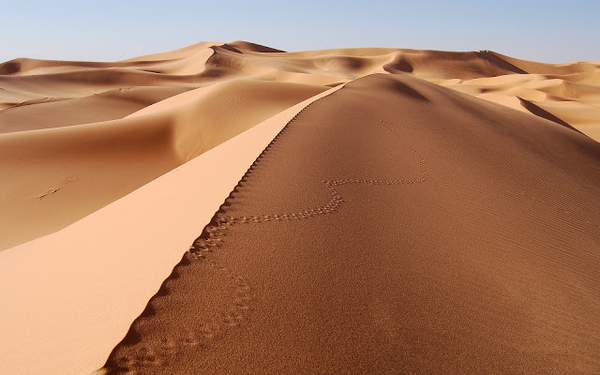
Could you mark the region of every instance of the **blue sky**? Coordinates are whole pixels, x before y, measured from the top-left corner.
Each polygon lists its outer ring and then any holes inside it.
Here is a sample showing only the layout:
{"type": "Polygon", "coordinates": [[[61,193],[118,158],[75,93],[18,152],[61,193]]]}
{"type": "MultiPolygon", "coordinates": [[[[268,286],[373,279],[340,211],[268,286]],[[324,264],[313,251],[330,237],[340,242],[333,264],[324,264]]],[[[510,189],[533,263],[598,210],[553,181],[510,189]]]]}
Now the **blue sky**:
{"type": "Polygon", "coordinates": [[[290,51],[344,47],[387,47],[448,50],[466,50],[489,49],[519,58],[547,62],[600,61],[600,21],[600,0],[544,1],[533,0],[475,1],[460,0],[448,1],[361,1],[345,0],[245,1],[235,0],[189,1],[89,0],[67,1],[0,1],[0,62],[19,57],[74,60],[110,61],[174,49],[201,41],[221,41],[246,40],[290,51]]]}

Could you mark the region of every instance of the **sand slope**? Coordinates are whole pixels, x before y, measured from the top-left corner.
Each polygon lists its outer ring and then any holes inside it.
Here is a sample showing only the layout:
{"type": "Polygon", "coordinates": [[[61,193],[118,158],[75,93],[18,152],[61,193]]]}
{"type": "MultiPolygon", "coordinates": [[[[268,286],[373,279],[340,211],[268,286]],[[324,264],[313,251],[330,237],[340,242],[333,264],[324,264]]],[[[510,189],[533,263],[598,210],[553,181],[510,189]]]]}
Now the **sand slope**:
{"type": "Polygon", "coordinates": [[[109,373],[132,371],[136,373],[307,373],[597,373],[600,369],[600,253],[600,144],[567,127],[449,91],[404,74],[394,76],[376,75],[354,81],[339,91],[315,102],[295,117],[259,157],[194,244],[110,356],[106,368],[109,373]]]}
{"type": "MultiPolygon", "coordinates": [[[[132,191],[153,179],[285,109],[328,88],[295,83],[236,80],[219,83],[186,92],[159,103],[158,109],[151,106],[122,119],[75,126],[64,126],[47,129],[13,132],[0,135],[0,178],[5,184],[0,194],[0,248],[4,249],[60,229],[132,191]]],[[[70,106],[69,102],[61,104],[70,111],[85,110],[85,106],[70,106]]],[[[53,110],[42,109],[49,116],[53,110]]]]}
{"type": "Polygon", "coordinates": [[[0,329],[2,336],[0,343],[0,374],[86,374],[100,368],[116,343],[125,335],[132,320],[138,315],[181,257],[182,249],[186,249],[207,223],[242,175],[268,143],[295,114],[313,99],[309,99],[277,115],[166,174],[128,195],[62,230],[0,253],[0,329]]]}
{"type": "Polygon", "coordinates": [[[0,195],[0,250],[5,249],[60,229],[134,190],[164,173],[273,115],[330,87],[373,73],[409,73],[420,78],[549,119],[568,123],[593,138],[600,139],[600,76],[598,63],[583,62],[555,65],[523,61],[489,51],[459,52],[375,48],[310,51],[289,53],[247,42],[237,41],[232,43],[202,42],[177,50],[110,63],[39,60],[20,58],[0,64],[0,177],[4,183],[0,195]],[[37,148],[41,139],[45,147],[37,148]]]}

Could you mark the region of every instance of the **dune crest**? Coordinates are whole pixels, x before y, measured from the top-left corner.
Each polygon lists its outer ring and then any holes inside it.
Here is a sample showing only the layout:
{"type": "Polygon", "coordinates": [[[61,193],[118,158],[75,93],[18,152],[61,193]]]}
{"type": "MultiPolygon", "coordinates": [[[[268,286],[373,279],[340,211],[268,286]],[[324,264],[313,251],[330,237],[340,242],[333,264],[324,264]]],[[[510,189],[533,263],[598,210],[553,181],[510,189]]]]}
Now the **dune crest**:
{"type": "Polygon", "coordinates": [[[250,167],[222,206],[110,355],[104,369],[109,373],[161,373],[186,374],[196,371],[222,373],[465,373],[593,373],[599,369],[600,331],[598,267],[600,239],[599,220],[600,144],[569,127],[483,102],[403,74],[393,76],[378,74],[353,81],[337,92],[310,104],[293,118],[250,167]]]}

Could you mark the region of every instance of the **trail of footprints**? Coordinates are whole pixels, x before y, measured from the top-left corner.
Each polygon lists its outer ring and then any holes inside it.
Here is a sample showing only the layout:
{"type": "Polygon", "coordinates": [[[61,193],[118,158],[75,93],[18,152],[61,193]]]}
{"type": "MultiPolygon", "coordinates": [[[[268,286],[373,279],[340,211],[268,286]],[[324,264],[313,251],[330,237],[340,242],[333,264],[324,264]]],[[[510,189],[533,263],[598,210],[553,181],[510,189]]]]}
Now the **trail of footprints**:
{"type": "MultiPolygon", "coordinates": [[[[331,196],[328,202],[322,206],[314,207],[303,210],[291,212],[286,212],[256,216],[223,217],[219,218],[215,221],[215,227],[208,233],[210,238],[206,239],[199,238],[190,251],[197,253],[201,253],[209,251],[211,246],[220,244],[223,240],[219,235],[229,226],[239,223],[260,223],[272,221],[293,220],[297,220],[309,218],[314,216],[336,212],[339,207],[345,202],[336,187],[351,184],[388,185],[417,184],[425,182],[429,176],[424,168],[426,159],[413,148],[403,141],[389,122],[379,120],[395,137],[395,138],[414,154],[417,159],[417,165],[421,173],[420,177],[413,179],[381,180],[352,178],[348,178],[332,180],[325,180],[321,181],[330,192],[331,196]]],[[[242,180],[243,183],[247,180],[246,176],[242,180]]],[[[233,192],[238,192],[236,187],[233,192]]],[[[255,165],[250,167],[251,171],[255,165]]],[[[295,117],[290,122],[294,121],[295,117]]]]}
{"type": "MultiPolygon", "coordinates": [[[[244,277],[221,265],[210,256],[223,243],[227,231],[232,225],[306,219],[316,216],[335,213],[345,201],[337,188],[344,185],[355,184],[380,185],[410,185],[424,183],[429,177],[425,167],[425,158],[403,140],[397,132],[398,125],[385,121],[378,121],[393,135],[395,139],[415,156],[420,174],[419,178],[409,179],[381,180],[353,178],[346,178],[321,181],[330,192],[330,199],[323,205],[298,211],[259,215],[229,217],[223,216],[223,209],[219,210],[212,220],[204,229],[200,237],[196,239],[184,257],[185,262],[201,262],[215,272],[219,272],[225,279],[230,279],[233,285],[231,292],[234,302],[224,308],[220,316],[208,322],[199,322],[198,326],[188,331],[186,337],[178,339],[166,338],[161,340],[160,347],[156,348],[137,346],[137,353],[132,357],[123,354],[115,360],[119,367],[133,370],[164,365],[184,346],[190,347],[207,348],[228,330],[240,325],[251,309],[252,297],[252,288],[244,277]]],[[[264,155],[285,132],[290,125],[317,100],[297,113],[271,142],[254,162],[222,206],[229,206],[234,196],[247,181],[253,170],[257,167],[264,155]]],[[[406,127],[406,129],[446,132],[445,128],[416,128],[406,127]]],[[[528,198],[535,200],[534,196],[528,198]]]]}
{"type": "MultiPolygon", "coordinates": [[[[187,332],[182,336],[176,338],[172,337],[166,337],[162,339],[157,347],[135,344],[137,351],[134,355],[120,354],[116,359],[119,370],[138,370],[142,368],[161,366],[168,364],[169,358],[173,358],[182,347],[208,348],[214,340],[223,335],[228,328],[235,327],[240,324],[250,308],[251,294],[251,289],[246,279],[206,256],[222,242],[222,238],[216,233],[224,229],[218,226],[211,229],[212,237],[205,240],[196,240],[193,247],[194,251],[190,250],[184,256],[184,260],[188,262],[195,262],[202,261],[202,264],[209,267],[211,271],[219,274],[225,279],[229,279],[232,285],[230,292],[232,296],[233,303],[225,308],[220,315],[209,321],[199,322],[197,326],[188,328],[187,332]]],[[[146,315],[142,313],[142,318],[153,315],[153,310],[146,315]]],[[[152,299],[160,298],[162,296],[158,295],[152,299]]]]}
{"type": "MultiPolygon", "coordinates": [[[[344,185],[353,184],[384,185],[406,185],[425,183],[428,177],[425,167],[425,158],[414,149],[403,141],[397,133],[392,123],[380,120],[381,124],[416,157],[420,174],[419,178],[409,179],[383,180],[348,178],[321,181],[330,192],[330,199],[323,205],[298,211],[252,216],[224,217],[222,208],[214,217],[212,221],[204,229],[200,237],[196,239],[184,257],[184,262],[202,262],[214,272],[219,272],[234,283],[231,292],[234,297],[234,304],[225,307],[220,317],[209,322],[200,322],[196,329],[190,330],[185,338],[177,340],[170,338],[163,338],[159,348],[142,347],[137,344],[137,352],[133,357],[122,354],[115,359],[120,369],[137,369],[164,365],[177,353],[179,346],[188,346],[203,348],[209,347],[212,342],[224,334],[227,330],[240,325],[251,309],[252,295],[251,287],[245,278],[224,267],[212,258],[211,254],[224,243],[224,238],[228,229],[233,225],[288,220],[303,220],[314,216],[335,213],[344,202],[344,200],[337,188],[344,185]]],[[[297,120],[302,113],[310,107],[309,105],[295,115],[266,148],[251,166],[236,187],[225,201],[222,207],[230,205],[231,200],[261,161],[264,155],[282,135],[291,123],[297,120]]]]}
{"type": "MultiPolygon", "coordinates": [[[[238,326],[249,312],[252,299],[251,287],[245,278],[222,266],[213,259],[210,254],[223,244],[227,230],[234,225],[289,220],[303,220],[314,216],[335,213],[344,202],[344,200],[336,187],[349,184],[387,185],[416,184],[426,182],[428,175],[424,168],[425,159],[412,148],[404,143],[393,129],[392,124],[381,121],[417,158],[417,165],[421,173],[420,177],[413,179],[381,180],[349,178],[321,181],[330,192],[330,200],[323,205],[298,211],[252,216],[224,217],[217,214],[213,220],[204,230],[201,236],[196,239],[186,255],[190,261],[202,261],[213,270],[222,273],[224,277],[231,279],[234,285],[232,292],[235,297],[234,304],[225,308],[220,320],[215,320],[209,323],[201,323],[196,333],[190,331],[189,337],[185,338],[179,345],[206,347],[228,329],[238,326]]],[[[152,361],[145,360],[144,365],[156,365],[162,363],[175,353],[178,344],[171,339],[165,339],[161,352],[164,353],[161,361],[156,358],[152,361]]],[[[248,176],[256,167],[261,158],[260,156],[242,179],[242,183],[246,182],[248,176]]],[[[223,205],[229,205],[233,195],[238,191],[237,186],[223,205]]],[[[294,121],[303,112],[299,112],[288,124],[294,121]]],[[[278,140],[278,135],[273,141],[278,140]]]]}

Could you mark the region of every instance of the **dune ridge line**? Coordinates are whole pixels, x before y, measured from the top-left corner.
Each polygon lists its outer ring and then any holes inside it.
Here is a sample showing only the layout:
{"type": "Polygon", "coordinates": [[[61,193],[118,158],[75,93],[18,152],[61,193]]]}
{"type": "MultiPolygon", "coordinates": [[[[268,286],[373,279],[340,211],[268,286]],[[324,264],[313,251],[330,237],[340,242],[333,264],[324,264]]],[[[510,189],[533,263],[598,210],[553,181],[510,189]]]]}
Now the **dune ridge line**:
{"type": "MultiPolygon", "coordinates": [[[[112,374],[127,371],[184,373],[193,369],[249,371],[271,365],[269,373],[286,373],[285,369],[314,369],[316,373],[328,373],[334,368],[359,369],[368,362],[380,369],[433,369],[458,370],[442,359],[452,353],[463,366],[480,363],[467,360],[466,353],[480,353],[485,369],[513,369],[528,358],[534,361],[531,368],[551,368],[544,364],[554,344],[563,350],[562,340],[535,341],[554,333],[553,320],[530,312],[542,306],[564,316],[558,329],[590,323],[577,317],[577,307],[564,312],[545,296],[563,293],[564,286],[526,290],[540,299],[529,299],[510,276],[531,285],[537,278],[555,283],[538,264],[559,268],[568,282],[572,272],[586,282],[596,270],[581,258],[596,259],[590,246],[599,234],[580,226],[582,218],[592,223],[592,217],[570,216],[546,201],[535,183],[554,185],[521,165],[525,162],[533,165],[542,159],[550,172],[560,153],[543,153],[534,136],[541,131],[555,135],[548,144],[556,145],[562,137],[569,140],[572,163],[597,157],[598,147],[581,134],[546,120],[532,118],[523,138],[509,131],[531,117],[474,99],[408,76],[376,75],[359,85],[354,81],[322,101],[316,100],[294,116],[261,152],[169,276],[107,360],[105,370],[112,374]],[[538,238],[546,219],[528,223],[543,212],[582,236],[581,245],[563,250],[551,241],[538,238]],[[526,227],[511,236],[513,212],[500,203],[515,202],[513,210],[531,210],[521,222],[526,227]],[[409,331],[421,339],[416,341],[378,333],[383,329],[409,331]],[[438,330],[451,333],[462,345],[450,349],[438,330]],[[369,341],[358,340],[360,331],[384,352],[367,350],[369,341]],[[361,318],[347,318],[346,306],[350,312],[365,309],[361,318]],[[502,355],[491,353],[499,341],[504,343],[502,355]],[[393,169],[394,175],[410,173],[405,179],[386,178],[393,169]],[[290,277],[290,267],[309,272],[290,277]],[[506,165],[501,156],[510,157],[509,150],[518,154],[506,165]],[[338,340],[345,335],[352,340],[348,348],[338,340]],[[361,147],[361,136],[369,146],[354,152],[352,146],[361,147]],[[492,234],[474,229],[477,225],[488,226],[492,234]],[[397,314],[405,319],[387,320],[386,314],[397,314]],[[311,354],[320,358],[317,362],[301,360],[311,354]],[[350,103],[357,103],[357,109],[342,113],[350,103]],[[429,107],[449,116],[423,112],[429,107]],[[423,349],[434,359],[421,361],[423,349]],[[475,157],[486,150],[482,165],[475,157]],[[514,271],[528,266],[534,269],[526,273],[514,271]],[[355,288],[362,289],[361,298],[355,298],[355,288]],[[220,362],[222,357],[231,358],[233,364],[220,362]],[[589,147],[590,155],[581,154],[582,147],[589,147]],[[389,236],[376,236],[385,227],[389,236]],[[395,189],[402,184],[419,188],[395,189]],[[318,320],[325,309],[328,319],[318,320]],[[502,360],[509,352],[514,361],[502,360]],[[335,160],[321,163],[330,154],[335,160]],[[388,287],[379,295],[379,285],[388,287]],[[318,346],[329,341],[333,347],[318,346]],[[437,227],[447,228],[440,235],[437,227]]],[[[595,365],[585,344],[594,338],[595,327],[590,327],[571,358],[595,365]]],[[[586,288],[596,288],[598,282],[587,282],[584,288],[571,291],[581,297],[581,309],[593,306],[586,288]]],[[[580,164],[576,170],[597,170],[593,165],[580,164]]]]}
{"type": "MultiPolygon", "coordinates": [[[[227,230],[236,224],[263,223],[271,221],[300,220],[315,216],[336,213],[345,200],[335,187],[351,184],[382,185],[405,185],[420,184],[426,182],[429,176],[425,168],[426,159],[400,137],[395,128],[405,128],[383,120],[378,120],[393,136],[417,158],[417,166],[421,172],[420,177],[412,179],[379,180],[356,178],[346,178],[321,181],[331,193],[331,199],[323,205],[292,212],[259,215],[255,216],[222,217],[224,213],[223,208],[229,206],[239,188],[243,187],[254,170],[260,167],[261,161],[285,134],[288,129],[312,106],[321,100],[335,95],[344,90],[345,85],[365,79],[375,74],[371,74],[343,84],[341,88],[310,103],[293,116],[258,156],[245,173],[199,236],[185,254],[179,265],[187,265],[195,261],[205,262],[213,269],[219,272],[233,283],[231,290],[234,297],[234,303],[223,308],[222,322],[214,321],[201,323],[198,331],[201,336],[191,335],[179,342],[173,341],[165,342],[170,351],[176,350],[177,345],[185,346],[198,345],[205,347],[227,329],[238,326],[249,312],[252,299],[252,288],[247,279],[225,266],[210,258],[210,254],[224,244],[227,230]]],[[[160,348],[146,348],[145,355],[137,358],[141,366],[161,363],[156,359],[160,348]]],[[[104,365],[112,374],[122,361],[129,362],[128,358],[117,358],[114,350],[104,365]]],[[[163,296],[169,293],[167,287],[169,280],[179,277],[174,269],[153,298],[163,296]]],[[[136,333],[130,331],[118,346],[136,342],[136,333]]],[[[406,129],[445,132],[445,128],[439,127],[430,128],[407,126],[406,129]]],[[[150,302],[139,318],[149,317],[155,314],[150,302]]]]}

